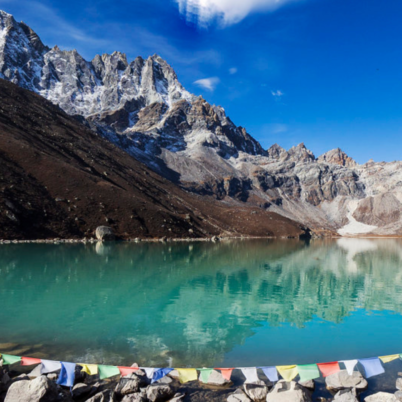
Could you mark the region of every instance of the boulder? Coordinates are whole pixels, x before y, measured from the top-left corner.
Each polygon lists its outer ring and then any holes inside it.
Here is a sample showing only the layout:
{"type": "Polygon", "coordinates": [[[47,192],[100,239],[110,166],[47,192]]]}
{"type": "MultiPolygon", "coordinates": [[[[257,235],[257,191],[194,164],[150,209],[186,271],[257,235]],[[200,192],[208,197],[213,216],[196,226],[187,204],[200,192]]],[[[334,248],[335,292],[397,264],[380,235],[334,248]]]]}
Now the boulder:
{"type": "Polygon", "coordinates": [[[156,383],[161,384],[170,384],[174,381],[173,380],[172,378],[168,376],[165,376],[160,379],[156,381],[156,383]]]}
{"type": "Polygon", "coordinates": [[[293,381],[289,382],[283,380],[279,380],[271,392],[267,396],[266,401],[269,402],[312,402],[312,400],[309,392],[297,383],[293,381]]]}
{"type": "Polygon", "coordinates": [[[336,393],[341,390],[346,389],[351,389],[355,388],[358,392],[359,391],[366,389],[368,385],[367,381],[366,381],[359,371],[353,371],[353,375],[349,375],[346,370],[342,370],[338,372],[329,376],[325,380],[327,389],[332,392],[336,393]]]}
{"type": "Polygon", "coordinates": [[[261,380],[257,382],[248,383],[244,383],[243,387],[245,392],[250,399],[255,402],[264,402],[268,393],[268,388],[266,384],[262,381],[261,380]]]}
{"type": "Polygon", "coordinates": [[[396,381],[396,387],[398,390],[402,390],[402,378],[398,378],[396,381]]]}
{"type": "Polygon", "coordinates": [[[398,400],[394,394],[383,392],[379,392],[375,394],[369,396],[364,399],[365,402],[398,402],[398,400]]]}
{"type": "Polygon", "coordinates": [[[123,402],[146,402],[147,400],[145,396],[141,393],[135,393],[127,395],[120,401],[123,402]]]}
{"type": "Polygon", "coordinates": [[[115,240],[115,237],[113,229],[107,226],[101,226],[97,227],[95,232],[96,238],[100,241],[111,241],[115,240]]]}
{"type": "Polygon", "coordinates": [[[74,386],[72,390],[72,395],[73,399],[77,399],[90,394],[92,388],[90,385],[83,383],[79,383],[75,385],[74,386]]]}
{"type": "Polygon", "coordinates": [[[0,393],[4,392],[6,390],[8,386],[11,382],[11,380],[7,372],[6,373],[0,365],[0,393]]]}
{"type": "Polygon", "coordinates": [[[227,402],[247,402],[251,401],[250,399],[241,389],[237,389],[234,393],[230,394],[227,400],[227,402]]]}
{"type": "Polygon", "coordinates": [[[337,393],[334,398],[334,402],[336,401],[339,402],[359,402],[356,396],[356,392],[355,390],[351,391],[352,390],[344,389],[346,390],[342,390],[337,393]]]}
{"type": "Polygon", "coordinates": [[[174,392],[168,385],[164,384],[160,384],[154,383],[156,384],[149,385],[146,390],[146,394],[149,401],[154,402],[163,402],[167,401],[173,397],[174,393],[174,392]]]}
{"type": "Polygon", "coordinates": [[[145,385],[143,376],[139,376],[135,373],[131,373],[131,374],[121,378],[115,389],[115,393],[122,396],[132,393],[138,392],[140,387],[143,385],[145,385]]]}
{"type": "Polygon", "coordinates": [[[105,390],[103,391],[98,393],[89,399],[86,400],[86,402],[113,402],[115,401],[114,394],[111,390],[105,390]]]}
{"type": "Polygon", "coordinates": [[[308,381],[302,382],[298,382],[298,384],[304,388],[305,388],[311,391],[314,391],[315,387],[315,383],[314,380],[310,380],[308,381]]]}
{"type": "Polygon", "coordinates": [[[173,398],[168,401],[169,402],[179,402],[183,400],[185,396],[185,394],[182,394],[179,393],[175,394],[173,398]]]}
{"type": "Polygon", "coordinates": [[[19,402],[23,401],[36,402],[52,402],[58,399],[58,393],[57,386],[45,376],[41,376],[31,381],[27,380],[22,380],[12,383],[7,393],[5,398],[5,402],[19,402]]]}
{"type": "Polygon", "coordinates": [[[199,380],[201,383],[214,386],[229,386],[233,383],[229,380],[225,379],[219,371],[215,370],[213,370],[210,375],[207,382],[203,382],[201,379],[201,375],[200,374],[199,380]]]}
{"type": "Polygon", "coordinates": [[[396,391],[394,395],[398,401],[402,401],[402,391],[396,391]]]}

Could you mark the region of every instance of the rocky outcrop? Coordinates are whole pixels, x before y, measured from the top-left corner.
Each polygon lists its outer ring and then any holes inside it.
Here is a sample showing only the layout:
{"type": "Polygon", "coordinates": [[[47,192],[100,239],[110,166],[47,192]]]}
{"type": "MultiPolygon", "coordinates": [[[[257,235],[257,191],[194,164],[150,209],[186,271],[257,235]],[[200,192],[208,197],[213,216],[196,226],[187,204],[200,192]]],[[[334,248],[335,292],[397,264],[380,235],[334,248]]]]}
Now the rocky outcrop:
{"type": "Polygon", "coordinates": [[[5,400],[5,402],[19,402],[23,401],[38,402],[52,402],[58,399],[58,393],[57,388],[54,382],[50,381],[47,377],[41,376],[31,381],[27,380],[23,381],[18,381],[13,383],[8,390],[5,400]]]}
{"type": "Polygon", "coordinates": [[[109,227],[105,226],[99,226],[101,227],[97,227],[95,232],[96,238],[100,241],[111,241],[115,240],[115,237],[113,229],[109,227]]]}
{"type": "Polygon", "coordinates": [[[266,398],[266,402],[290,402],[288,401],[297,402],[312,402],[311,395],[302,387],[297,383],[293,381],[289,382],[283,381],[285,380],[280,380],[275,386],[272,391],[269,392],[266,398]]]}
{"type": "Polygon", "coordinates": [[[342,370],[325,378],[326,386],[329,391],[336,393],[342,390],[350,390],[354,389],[358,391],[361,391],[367,388],[368,384],[360,372],[356,371],[353,372],[353,375],[349,375],[346,370],[342,370]]]}
{"type": "Polygon", "coordinates": [[[393,394],[384,392],[379,392],[375,394],[369,396],[364,399],[364,402],[398,402],[398,400],[393,394]]]}
{"type": "Polygon", "coordinates": [[[325,153],[318,158],[318,162],[332,164],[347,167],[352,168],[357,166],[357,163],[344,152],[339,148],[336,148],[325,153]]]}
{"type": "Polygon", "coordinates": [[[257,382],[248,383],[248,382],[244,383],[243,388],[244,386],[244,391],[252,401],[257,402],[265,402],[267,394],[268,394],[268,388],[266,384],[262,381],[261,380],[257,382]]]}

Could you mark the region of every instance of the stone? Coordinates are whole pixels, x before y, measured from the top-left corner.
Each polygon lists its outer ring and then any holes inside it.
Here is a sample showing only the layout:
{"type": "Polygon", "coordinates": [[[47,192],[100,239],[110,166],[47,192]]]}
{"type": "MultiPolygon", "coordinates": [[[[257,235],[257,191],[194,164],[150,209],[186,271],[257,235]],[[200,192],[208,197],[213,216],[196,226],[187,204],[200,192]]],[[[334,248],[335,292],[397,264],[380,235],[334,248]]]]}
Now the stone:
{"type": "Polygon", "coordinates": [[[302,386],[302,387],[312,391],[314,391],[315,387],[315,383],[314,380],[310,380],[308,381],[302,382],[298,382],[298,384],[302,386]]]}
{"type": "Polygon", "coordinates": [[[352,390],[344,389],[346,390],[342,390],[337,393],[334,398],[334,401],[341,402],[359,402],[356,396],[356,392],[355,390],[351,391],[352,390]]]}
{"type": "Polygon", "coordinates": [[[179,379],[179,374],[177,370],[175,370],[171,371],[168,375],[170,377],[174,379],[178,379],[177,380],[179,379]]]}
{"type": "Polygon", "coordinates": [[[89,385],[84,383],[79,383],[75,385],[74,386],[72,390],[72,395],[73,399],[77,399],[82,397],[86,395],[89,395],[92,389],[93,388],[89,385]]]}
{"type": "Polygon", "coordinates": [[[358,392],[367,388],[368,384],[360,372],[356,371],[353,372],[353,375],[350,376],[346,370],[342,370],[338,372],[329,376],[325,380],[327,389],[332,392],[336,393],[341,390],[346,389],[350,389],[355,388],[358,392]]]}
{"type": "Polygon", "coordinates": [[[398,402],[398,400],[394,394],[383,392],[379,392],[375,394],[369,396],[364,399],[364,402],[398,402]]]}
{"type": "Polygon", "coordinates": [[[255,402],[262,402],[266,400],[266,397],[268,393],[268,388],[266,384],[262,381],[261,380],[257,382],[248,383],[248,382],[244,383],[243,387],[245,392],[250,399],[255,402]]]}
{"type": "Polygon", "coordinates": [[[267,395],[266,400],[268,402],[312,402],[312,400],[309,392],[308,392],[302,387],[297,383],[293,381],[289,382],[283,381],[285,380],[280,380],[274,387],[272,391],[267,395]]]}
{"type": "Polygon", "coordinates": [[[402,390],[402,378],[398,378],[396,381],[396,387],[398,390],[402,390]]]}
{"type": "Polygon", "coordinates": [[[86,400],[86,402],[113,402],[115,401],[114,394],[111,390],[105,390],[103,391],[98,393],[89,399],[86,400]]]}
{"type": "Polygon", "coordinates": [[[402,391],[396,391],[394,395],[398,401],[402,401],[402,391]]]}
{"type": "Polygon", "coordinates": [[[47,378],[52,381],[56,381],[58,377],[58,374],[54,373],[49,373],[48,375],[47,373],[47,378]]]}
{"type": "Polygon", "coordinates": [[[100,241],[111,241],[115,240],[115,236],[112,228],[111,228],[107,226],[100,226],[98,227],[97,227],[95,232],[96,238],[100,241]]]}
{"type": "Polygon", "coordinates": [[[173,380],[172,378],[168,376],[164,376],[164,377],[156,381],[156,383],[161,384],[170,384],[174,381],[173,380]]]}
{"type": "Polygon", "coordinates": [[[179,393],[175,394],[173,398],[168,401],[169,402],[179,402],[183,400],[185,396],[185,394],[182,394],[179,393]]]}
{"type": "Polygon", "coordinates": [[[139,376],[135,373],[131,373],[131,374],[121,378],[115,389],[115,393],[122,396],[132,393],[138,392],[141,386],[144,385],[144,380],[143,376],[139,376]]]}
{"type": "Polygon", "coordinates": [[[248,402],[252,400],[240,389],[237,389],[234,393],[230,394],[227,400],[227,402],[248,402]]]}
{"type": "Polygon", "coordinates": [[[134,393],[124,396],[124,398],[120,401],[123,402],[146,402],[147,400],[142,393],[134,393]]]}
{"type": "Polygon", "coordinates": [[[5,398],[5,402],[19,402],[23,401],[36,402],[52,402],[58,399],[58,393],[57,386],[45,376],[41,376],[31,381],[27,380],[18,381],[12,383],[7,393],[5,398]]]}
{"type": "Polygon", "coordinates": [[[207,382],[204,383],[201,379],[201,375],[200,373],[199,380],[200,382],[204,384],[215,386],[229,386],[233,383],[229,380],[225,379],[219,371],[215,370],[213,370],[210,375],[207,382]]]}
{"type": "Polygon", "coordinates": [[[162,402],[167,401],[173,397],[174,393],[174,392],[168,385],[164,384],[152,384],[147,387],[146,392],[147,397],[149,401],[154,402],[162,402]]]}
{"type": "Polygon", "coordinates": [[[38,377],[42,375],[41,370],[41,366],[39,363],[29,374],[28,372],[28,377],[31,379],[33,379],[38,377]]]}

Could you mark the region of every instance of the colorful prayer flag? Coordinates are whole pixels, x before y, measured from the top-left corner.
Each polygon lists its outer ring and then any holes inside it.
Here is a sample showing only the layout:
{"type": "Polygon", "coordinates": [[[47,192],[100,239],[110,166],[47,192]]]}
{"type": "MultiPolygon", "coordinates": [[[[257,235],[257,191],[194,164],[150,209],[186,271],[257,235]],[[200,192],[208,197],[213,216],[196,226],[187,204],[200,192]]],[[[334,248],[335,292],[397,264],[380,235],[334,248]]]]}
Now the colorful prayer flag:
{"type": "Polygon", "coordinates": [[[306,382],[320,377],[320,373],[316,364],[309,364],[307,365],[297,365],[298,372],[300,377],[300,382],[306,382]]]}
{"type": "Polygon", "coordinates": [[[134,372],[139,370],[139,368],[137,367],[130,367],[118,366],[118,368],[122,377],[124,377],[134,372]]]}
{"type": "Polygon", "coordinates": [[[203,368],[198,370],[200,370],[200,381],[204,383],[208,383],[209,378],[213,371],[214,371],[213,369],[203,368]]]}
{"type": "Polygon", "coordinates": [[[152,380],[155,369],[156,368],[147,368],[143,367],[145,368],[140,368],[144,370],[147,376],[150,380],[152,380]]]}
{"type": "Polygon", "coordinates": [[[21,357],[12,355],[4,354],[1,355],[1,356],[4,365],[11,365],[13,364],[21,361],[21,357]]]}
{"type": "Polygon", "coordinates": [[[278,373],[276,367],[259,367],[264,373],[268,379],[272,382],[277,382],[278,380],[278,373]]]}
{"type": "Polygon", "coordinates": [[[41,359],[25,357],[21,357],[21,365],[24,366],[28,366],[32,365],[39,364],[41,363],[41,359]]]}
{"type": "Polygon", "coordinates": [[[78,363],[78,365],[82,367],[82,369],[81,371],[86,373],[89,375],[94,375],[98,374],[98,365],[94,364],[86,364],[78,363]]]}
{"type": "Polygon", "coordinates": [[[164,377],[172,371],[174,370],[171,368],[162,368],[164,369],[159,369],[154,372],[153,377],[151,382],[153,383],[164,377]]]}
{"type": "Polygon", "coordinates": [[[217,370],[220,370],[223,377],[225,379],[229,381],[231,380],[231,376],[233,371],[233,368],[217,368],[217,370]]]}
{"type": "Polygon", "coordinates": [[[363,366],[365,371],[366,377],[367,378],[381,374],[385,372],[385,371],[379,359],[380,358],[370,358],[366,359],[359,359],[359,361],[363,366]]]}
{"type": "Polygon", "coordinates": [[[117,366],[113,366],[99,365],[98,368],[99,372],[99,376],[101,380],[104,379],[116,376],[116,375],[120,375],[120,371],[117,366]]]}
{"type": "Polygon", "coordinates": [[[277,370],[280,374],[284,380],[289,382],[293,380],[298,374],[298,370],[296,365],[289,365],[285,366],[276,366],[277,370]]]}
{"type": "Polygon", "coordinates": [[[197,373],[196,369],[175,369],[178,371],[179,375],[179,381],[183,384],[188,382],[197,380],[197,373]]]}
{"type": "Polygon", "coordinates": [[[352,376],[354,371],[354,369],[356,365],[358,362],[358,360],[347,360],[345,361],[341,361],[345,366],[346,369],[349,375],[352,376]]]}
{"type": "Polygon", "coordinates": [[[41,374],[45,374],[60,370],[61,368],[61,364],[59,361],[43,360],[42,358],[41,363],[41,374]]]}
{"type": "Polygon", "coordinates": [[[75,378],[75,369],[76,365],[75,363],[61,362],[61,371],[59,377],[57,381],[57,384],[68,387],[73,387],[75,378]]]}
{"type": "Polygon", "coordinates": [[[243,374],[246,378],[246,382],[249,383],[251,383],[259,381],[259,379],[257,373],[257,369],[255,368],[242,368],[241,370],[243,374]]]}
{"type": "Polygon", "coordinates": [[[324,378],[329,376],[340,371],[340,367],[338,362],[330,362],[326,363],[322,363],[318,364],[317,365],[322,374],[324,378]]]}
{"type": "Polygon", "coordinates": [[[379,358],[379,360],[380,358],[383,363],[388,363],[399,358],[399,354],[393,354],[395,355],[380,356],[379,358]]]}

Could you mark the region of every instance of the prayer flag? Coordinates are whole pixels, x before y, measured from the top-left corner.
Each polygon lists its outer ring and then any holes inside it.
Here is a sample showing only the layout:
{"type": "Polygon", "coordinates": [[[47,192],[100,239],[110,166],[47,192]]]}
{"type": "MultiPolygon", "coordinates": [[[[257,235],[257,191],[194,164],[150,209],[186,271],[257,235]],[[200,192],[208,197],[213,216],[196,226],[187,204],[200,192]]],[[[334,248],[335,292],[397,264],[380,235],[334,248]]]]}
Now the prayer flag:
{"type": "Polygon", "coordinates": [[[395,355],[380,356],[379,358],[379,360],[380,358],[383,363],[388,363],[399,358],[399,354],[393,354],[395,355]]]}
{"type": "Polygon", "coordinates": [[[153,375],[152,382],[153,383],[164,377],[172,371],[174,370],[171,368],[162,368],[164,369],[159,369],[155,371],[153,375]]]}
{"type": "Polygon", "coordinates": [[[98,365],[94,364],[86,364],[78,363],[78,365],[82,367],[82,369],[81,371],[86,373],[89,375],[94,375],[98,374],[98,365]]]}
{"type": "Polygon", "coordinates": [[[6,365],[11,365],[13,364],[21,361],[21,357],[17,356],[10,355],[4,354],[2,354],[1,357],[3,360],[3,364],[6,365]]]}
{"type": "Polygon", "coordinates": [[[257,369],[255,368],[242,368],[241,370],[243,374],[246,378],[246,382],[249,383],[260,381],[259,380],[257,373],[257,369]]]}
{"type": "Polygon", "coordinates": [[[365,371],[366,377],[367,378],[381,374],[385,372],[385,371],[379,359],[377,358],[370,358],[366,359],[359,359],[359,361],[363,366],[365,371]]]}
{"type": "Polygon", "coordinates": [[[61,362],[61,371],[59,377],[57,381],[57,384],[68,387],[73,387],[75,378],[75,371],[76,365],[75,363],[61,362]]]}
{"type": "Polygon", "coordinates": [[[200,374],[200,381],[204,383],[208,383],[209,378],[213,371],[213,369],[203,368],[201,369],[199,369],[201,373],[200,374]]]}
{"type": "Polygon", "coordinates": [[[298,374],[297,366],[295,365],[290,365],[286,366],[278,366],[276,367],[278,371],[284,380],[289,382],[293,380],[298,374]]]}
{"type": "Polygon", "coordinates": [[[120,375],[120,371],[117,366],[113,366],[99,365],[98,367],[100,380],[112,377],[118,375],[120,375]]]}
{"type": "Polygon", "coordinates": [[[61,369],[61,363],[57,361],[45,360],[42,359],[41,362],[42,366],[41,367],[41,374],[45,374],[53,372],[61,369]]]}
{"type": "Polygon", "coordinates": [[[155,369],[156,368],[142,368],[145,372],[148,378],[152,380],[155,369]]]}
{"type": "Polygon", "coordinates": [[[24,366],[28,366],[32,365],[39,364],[41,363],[41,359],[25,357],[21,357],[21,365],[24,366]]]}
{"type": "Polygon", "coordinates": [[[323,363],[317,364],[319,369],[321,372],[324,378],[329,376],[340,371],[339,363],[337,362],[330,362],[326,363],[323,363]]]}
{"type": "Polygon", "coordinates": [[[344,364],[349,375],[352,376],[355,367],[358,362],[358,360],[348,360],[346,361],[342,361],[340,362],[344,364]]]}
{"type": "Polygon", "coordinates": [[[188,382],[197,380],[197,373],[196,369],[175,369],[178,371],[179,375],[179,381],[183,384],[188,382]]]}
{"type": "Polygon", "coordinates": [[[225,368],[227,369],[221,368],[216,369],[219,370],[220,370],[223,377],[225,379],[229,381],[231,380],[231,376],[232,374],[233,368],[225,368]]]}
{"type": "Polygon", "coordinates": [[[139,368],[137,367],[130,367],[118,366],[118,368],[122,377],[126,376],[134,372],[139,370],[139,368]]]}
{"type": "Polygon", "coordinates": [[[310,364],[306,365],[299,365],[297,366],[298,372],[300,376],[300,382],[306,382],[320,377],[320,373],[316,364],[310,364]]]}
{"type": "Polygon", "coordinates": [[[276,367],[259,367],[264,373],[268,379],[272,382],[277,382],[278,380],[278,373],[276,367]]]}

